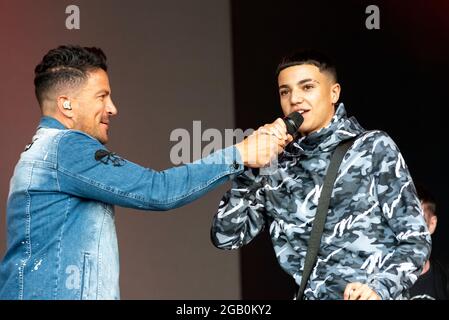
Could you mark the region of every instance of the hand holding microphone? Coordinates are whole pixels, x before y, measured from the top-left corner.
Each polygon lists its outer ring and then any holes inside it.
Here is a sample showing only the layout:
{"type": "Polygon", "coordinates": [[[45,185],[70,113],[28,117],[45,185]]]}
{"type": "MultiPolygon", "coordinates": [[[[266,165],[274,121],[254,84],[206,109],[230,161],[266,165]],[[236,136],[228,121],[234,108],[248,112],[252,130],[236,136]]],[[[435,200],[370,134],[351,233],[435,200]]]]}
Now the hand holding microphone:
{"type": "Polygon", "coordinates": [[[243,161],[246,166],[256,168],[261,168],[270,164],[284,149],[286,145],[292,141],[297,134],[298,129],[303,121],[303,117],[298,112],[294,112],[283,119],[279,118],[275,121],[260,128],[241,142],[235,145],[239,151],[243,161]]]}
{"type": "Polygon", "coordinates": [[[287,116],[283,118],[284,119],[279,118],[274,122],[270,124],[267,124],[261,127],[257,131],[258,133],[275,135],[277,137],[281,140],[286,140],[287,144],[291,142],[298,134],[298,130],[304,120],[303,116],[298,112],[292,112],[287,116]]]}

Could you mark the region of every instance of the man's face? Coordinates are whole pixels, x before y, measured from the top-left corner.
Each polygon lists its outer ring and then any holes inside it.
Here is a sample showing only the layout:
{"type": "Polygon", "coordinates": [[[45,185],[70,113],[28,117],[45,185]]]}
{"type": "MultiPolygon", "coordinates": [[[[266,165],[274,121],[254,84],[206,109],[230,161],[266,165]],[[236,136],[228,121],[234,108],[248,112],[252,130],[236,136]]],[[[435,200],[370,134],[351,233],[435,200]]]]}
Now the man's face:
{"type": "Polygon", "coordinates": [[[89,73],[89,77],[84,85],[79,91],[74,100],[73,109],[74,116],[73,117],[74,125],[73,129],[82,131],[99,140],[102,144],[106,144],[108,140],[108,132],[110,120],[110,117],[117,114],[117,110],[111,99],[111,90],[107,73],[100,68],[89,73]]]}
{"type": "Polygon", "coordinates": [[[285,116],[295,111],[301,112],[304,119],[304,123],[300,126],[299,131],[302,135],[307,135],[324,127],[329,124],[335,112],[334,105],[338,100],[340,91],[340,86],[334,82],[329,74],[320,72],[319,68],[313,65],[305,64],[288,67],[279,72],[278,81],[281,107],[285,116]]]}

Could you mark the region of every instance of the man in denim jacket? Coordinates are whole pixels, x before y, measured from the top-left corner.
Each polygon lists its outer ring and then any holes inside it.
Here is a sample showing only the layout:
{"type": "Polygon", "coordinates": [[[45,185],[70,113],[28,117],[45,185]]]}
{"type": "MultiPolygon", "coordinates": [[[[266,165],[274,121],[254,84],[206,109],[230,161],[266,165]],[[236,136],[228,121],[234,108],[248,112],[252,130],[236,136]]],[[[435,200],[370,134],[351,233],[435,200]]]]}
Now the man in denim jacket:
{"type": "Polygon", "coordinates": [[[159,172],[131,163],[106,149],[110,119],[118,113],[112,101],[107,72],[106,57],[100,49],[75,46],[62,46],[49,51],[35,70],[35,83],[36,93],[43,115],[35,135],[21,156],[11,181],[7,207],[8,242],[6,255],[0,265],[0,299],[119,299],[119,261],[117,240],[114,222],[114,205],[145,210],[167,210],[187,204],[235,176],[243,172],[244,165],[258,167],[266,165],[274,155],[280,152],[291,137],[283,133],[282,140],[268,135],[253,135],[236,145],[224,149],[194,163],[159,172]]]}

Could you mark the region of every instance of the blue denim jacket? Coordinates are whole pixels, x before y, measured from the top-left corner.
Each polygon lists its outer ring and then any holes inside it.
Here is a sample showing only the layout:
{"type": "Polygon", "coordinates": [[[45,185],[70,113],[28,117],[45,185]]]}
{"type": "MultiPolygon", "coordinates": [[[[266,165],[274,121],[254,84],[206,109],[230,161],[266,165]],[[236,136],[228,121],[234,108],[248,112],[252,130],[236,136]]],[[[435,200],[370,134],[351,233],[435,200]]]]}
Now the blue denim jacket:
{"type": "Polygon", "coordinates": [[[167,210],[181,206],[194,200],[243,171],[243,165],[237,149],[233,146],[216,152],[197,162],[159,172],[134,164],[108,151],[99,141],[80,131],[68,130],[54,118],[43,117],[31,144],[22,153],[11,180],[7,208],[7,251],[0,265],[0,299],[119,299],[119,258],[114,219],[114,205],[145,210],[167,210]]]}

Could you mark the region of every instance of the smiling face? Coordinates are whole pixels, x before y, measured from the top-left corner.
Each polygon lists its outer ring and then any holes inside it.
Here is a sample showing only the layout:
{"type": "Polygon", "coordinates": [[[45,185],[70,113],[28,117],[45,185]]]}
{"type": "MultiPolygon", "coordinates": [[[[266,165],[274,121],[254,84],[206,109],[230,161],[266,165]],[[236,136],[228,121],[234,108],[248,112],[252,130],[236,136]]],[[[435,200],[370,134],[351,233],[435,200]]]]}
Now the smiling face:
{"type": "Polygon", "coordinates": [[[332,76],[325,72],[321,72],[317,66],[309,64],[302,64],[288,67],[279,72],[278,81],[281,107],[285,116],[295,111],[301,113],[304,118],[304,122],[300,127],[298,131],[303,135],[307,135],[324,127],[329,124],[335,112],[334,104],[338,101],[340,92],[340,85],[334,81],[332,76]]]}
{"type": "Polygon", "coordinates": [[[72,129],[78,130],[82,131],[99,140],[102,144],[106,144],[108,140],[108,134],[110,117],[117,115],[117,110],[111,99],[111,90],[107,73],[101,69],[96,69],[91,71],[83,87],[78,92],[78,93],[71,102],[73,113],[73,124],[72,129]]]}

